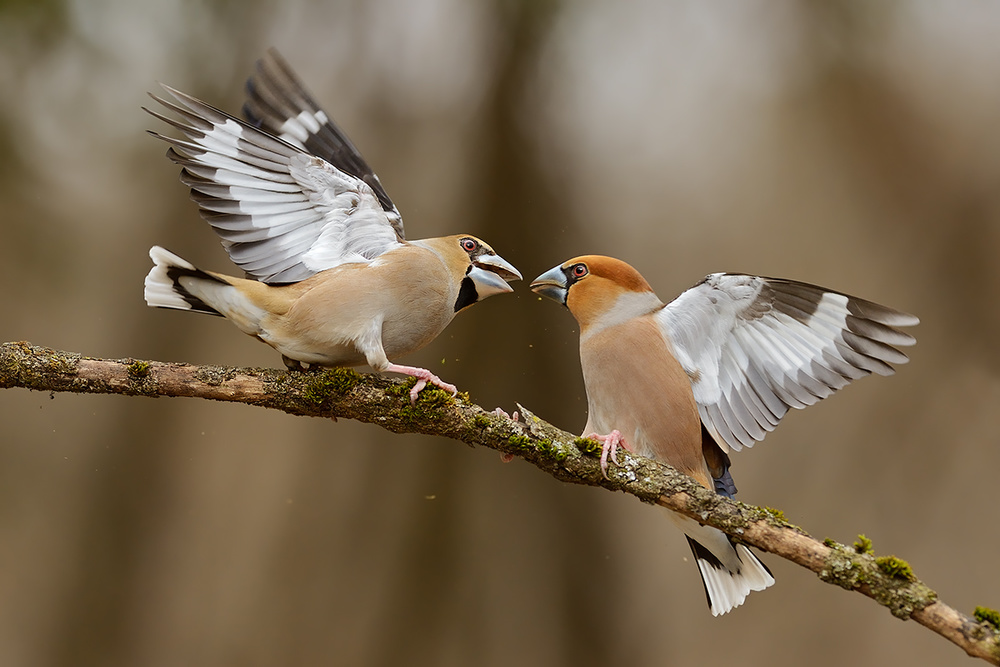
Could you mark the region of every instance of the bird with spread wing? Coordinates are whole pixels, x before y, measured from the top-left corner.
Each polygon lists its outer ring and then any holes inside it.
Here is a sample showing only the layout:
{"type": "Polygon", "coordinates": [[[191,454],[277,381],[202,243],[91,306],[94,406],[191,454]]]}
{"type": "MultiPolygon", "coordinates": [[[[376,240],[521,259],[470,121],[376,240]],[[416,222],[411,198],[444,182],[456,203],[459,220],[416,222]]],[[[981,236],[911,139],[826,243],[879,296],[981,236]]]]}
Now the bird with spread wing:
{"type": "Polygon", "coordinates": [[[205,271],[157,245],[149,253],[154,265],[144,281],[147,305],[218,315],[280,352],[287,367],[368,365],[379,371],[416,376],[411,401],[428,382],[454,393],[457,389],[426,369],[391,362],[424,347],[439,335],[458,312],[490,296],[513,291],[508,283],[522,276],[484,241],[470,234],[406,241],[401,216],[359,151],[321,109],[277,52],[271,49],[260,61],[249,83],[244,122],[178,90],[163,86],[174,102],[152,95],[173,117],[145,109],[183,134],[182,139],[149,132],[170,144],[167,156],[182,167],[181,179],[234,263],[244,271],[246,278],[205,271]]]}
{"type": "MultiPolygon", "coordinates": [[[[738,274],[712,274],[665,305],[638,271],[623,261],[606,256],[580,256],[537,276],[530,289],[567,306],[580,326],[580,355],[588,402],[588,418],[583,433],[602,442],[601,468],[607,476],[608,460],[616,463],[619,446],[667,463],[719,494],[732,498],[737,491],[730,470],[729,452],[752,446],[777,426],[789,408],[804,408],[828,396],[854,380],[872,373],[888,375],[908,358],[894,346],[912,346],[915,338],[897,328],[917,325],[916,317],[858,298],[806,283],[738,274]]],[[[747,547],[722,532],[670,511],[671,520],[686,534],[700,571],[713,615],[724,614],[742,603],[751,591],[763,590],[775,582],[770,572],[747,547]]]]}

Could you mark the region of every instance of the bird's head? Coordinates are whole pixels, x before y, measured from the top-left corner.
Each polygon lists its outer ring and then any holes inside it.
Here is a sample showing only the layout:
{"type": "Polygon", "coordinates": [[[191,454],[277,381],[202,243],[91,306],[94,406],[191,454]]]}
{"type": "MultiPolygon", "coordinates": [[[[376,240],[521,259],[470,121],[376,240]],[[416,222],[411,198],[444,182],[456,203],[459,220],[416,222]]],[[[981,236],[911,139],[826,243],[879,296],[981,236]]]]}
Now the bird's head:
{"type": "Polygon", "coordinates": [[[502,258],[484,241],[467,233],[434,239],[439,253],[460,281],[459,294],[454,307],[456,312],[496,294],[512,292],[509,282],[523,278],[514,266],[502,258]]]}
{"type": "Polygon", "coordinates": [[[571,259],[538,276],[531,284],[532,291],[566,305],[583,329],[598,323],[608,325],[651,312],[662,305],[650,286],[637,270],[623,261],[608,256],[588,255],[571,259]]]}

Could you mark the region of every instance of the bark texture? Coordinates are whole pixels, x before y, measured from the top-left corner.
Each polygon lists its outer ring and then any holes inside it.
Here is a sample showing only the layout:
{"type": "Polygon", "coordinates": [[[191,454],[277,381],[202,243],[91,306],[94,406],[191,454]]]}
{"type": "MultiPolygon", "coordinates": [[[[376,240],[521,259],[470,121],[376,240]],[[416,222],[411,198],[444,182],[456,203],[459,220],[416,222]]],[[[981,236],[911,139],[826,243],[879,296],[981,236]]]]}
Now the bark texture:
{"type": "Polygon", "coordinates": [[[781,511],[747,505],[712,493],[667,465],[630,454],[620,455],[621,466],[611,466],[608,480],[602,476],[599,464],[600,445],[558,429],[519,405],[524,419],[517,421],[475,405],[464,393],[454,398],[437,388],[426,388],[414,405],[408,399],[413,380],[399,381],[377,375],[363,375],[348,369],[328,369],[311,372],[291,372],[267,369],[217,367],[127,359],[96,359],[17,342],[0,344],[0,387],[79,393],[119,394],[152,397],[188,397],[244,403],[299,415],[326,418],[348,418],[378,425],[393,432],[409,432],[443,436],[523,458],[562,481],[622,491],[648,503],[658,504],[717,528],[746,543],[815,572],[821,580],[861,593],[879,603],[900,619],[912,619],[959,646],[970,655],[1000,666],[1000,630],[987,621],[967,616],[940,601],[937,594],[916,577],[906,562],[894,556],[877,557],[864,537],[851,547],[829,540],[820,541],[785,521],[781,511]]]}

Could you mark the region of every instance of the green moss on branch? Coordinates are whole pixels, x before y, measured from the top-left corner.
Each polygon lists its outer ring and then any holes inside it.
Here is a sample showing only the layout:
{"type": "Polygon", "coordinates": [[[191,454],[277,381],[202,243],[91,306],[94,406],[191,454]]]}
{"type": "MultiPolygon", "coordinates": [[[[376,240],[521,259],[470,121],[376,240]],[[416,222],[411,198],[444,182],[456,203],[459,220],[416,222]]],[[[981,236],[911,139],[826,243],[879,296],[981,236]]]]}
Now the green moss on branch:
{"type": "Polygon", "coordinates": [[[408,396],[414,380],[395,380],[378,375],[361,375],[349,369],[331,369],[315,372],[197,366],[148,361],[95,359],[20,343],[0,343],[0,388],[15,387],[47,391],[209,398],[281,410],[294,415],[358,419],[393,431],[439,435],[517,455],[560,480],[623,491],[645,502],[656,503],[719,529],[753,546],[776,553],[817,573],[823,580],[874,598],[899,618],[914,618],[974,655],[1000,665],[997,611],[977,607],[975,621],[938,602],[936,593],[919,581],[908,564],[895,556],[875,557],[870,540],[861,534],[852,548],[828,539],[821,543],[787,522],[782,511],[755,507],[721,497],[666,465],[628,453],[618,455],[622,465],[612,465],[605,480],[597,458],[602,447],[595,441],[574,436],[543,421],[519,405],[524,421],[519,423],[473,404],[466,393],[454,397],[435,387],[425,388],[412,406],[408,396]]]}

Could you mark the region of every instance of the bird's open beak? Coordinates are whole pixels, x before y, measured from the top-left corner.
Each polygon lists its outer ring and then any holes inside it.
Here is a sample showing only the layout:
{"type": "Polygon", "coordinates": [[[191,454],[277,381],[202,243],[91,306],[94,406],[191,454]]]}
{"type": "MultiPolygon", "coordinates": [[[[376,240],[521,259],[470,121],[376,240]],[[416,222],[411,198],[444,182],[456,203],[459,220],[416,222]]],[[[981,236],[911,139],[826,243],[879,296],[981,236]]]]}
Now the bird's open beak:
{"type": "Polygon", "coordinates": [[[477,256],[473,261],[474,265],[467,275],[475,282],[480,300],[496,294],[513,292],[513,289],[507,283],[516,280],[521,280],[522,276],[515,267],[498,255],[484,255],[477,256]]]}
{"type": "Polygon", "coordinates": [[[562,266],[557,266],[540,275],[531,283],[530,287],[534,292],[565,305],[567,294],[567,281],[562,266]]]}
{"type": "Polygon", "coordinates": [[[496,274],[506,282],[510,282],[516,280],[521,280],[522,276],[515,267],[498,255],[486,255],[484,254],[477,257],[473,260],[474,264],[485,270],[490,271],[496,274]]]}

